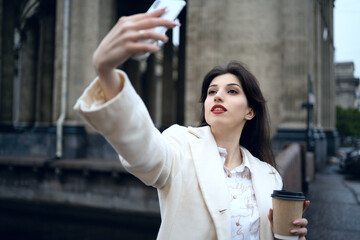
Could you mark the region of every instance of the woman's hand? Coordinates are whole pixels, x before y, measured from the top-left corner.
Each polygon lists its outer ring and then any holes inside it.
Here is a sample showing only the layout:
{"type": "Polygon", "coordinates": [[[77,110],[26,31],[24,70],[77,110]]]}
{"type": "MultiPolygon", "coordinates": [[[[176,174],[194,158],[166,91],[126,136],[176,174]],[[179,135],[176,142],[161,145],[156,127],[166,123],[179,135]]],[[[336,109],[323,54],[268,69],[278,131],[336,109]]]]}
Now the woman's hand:
{"type": "MultiPolygon", "coordinates": [[[[306,227],[308,223],[307,219],[303,218],[300,219],[296,219],[293,223],[297,228],[292,229],[290,232],[291,234],[300,236],[299,237],[299,240],[306,240],[305,236],[307,233],[307,229],[306,227]]],[[[270,209],[269,211],[268,218],[270,222],[272,231],[273,231],[273,209],[270,209]]],[[[310,204],[310,201],[305,201],[303,207],[303,213],[307,209],[310,204]]]]}
{"type": "Polygon", "coordinates": [[[145,40],[149,39],[167,42],[168,38],[165,34],[158,33],[153,31],[152,28],[162,26],[170,28],[180,25],[177,23],[159,17],[164,14],[167,8],[163,8],[149,13],[143,13],[120,18],[117,23],[105,37],[96,50],[93,55],[93,63],[96,71],[101,81],[100,82],[107,99],[111,99],[120,89],[121,91],[122,84],[118,76],[115,71],[116,67],[120,65],[133,55],[140,54],[147,52],[155,52],[159,50],[159,47],[154,44],[141,42],[140,40],[145,40]]]}

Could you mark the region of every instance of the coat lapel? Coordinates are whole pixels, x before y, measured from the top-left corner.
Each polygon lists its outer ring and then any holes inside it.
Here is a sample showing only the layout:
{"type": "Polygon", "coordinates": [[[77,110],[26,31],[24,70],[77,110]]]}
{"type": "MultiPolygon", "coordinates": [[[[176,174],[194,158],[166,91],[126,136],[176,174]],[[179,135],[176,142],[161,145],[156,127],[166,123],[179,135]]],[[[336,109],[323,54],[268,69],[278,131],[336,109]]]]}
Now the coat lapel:
{"type": "Polygon", "coordinates": [[[251,169],[251,176],[253,187],[260,216],[260,239],[268,239],[272,238],[272,234],[271,230],[270,223],[267,217],[269,210],[272,206],[271,194],[273,190],[277,188],[276,184],[277,182],[274,170],[269,166],[264,165],[247,150],[244,148],[242,148],[243,152],[247,155],[251,169]]]}
{"type": "Polygon", "coordinates": [[[212,218],[214,222],[218,238],[219,239],[228,239],[230,236],[230,197],[224,175],[223,168],[217,146],[209,127],[204,127],[200,128],[189,128],[189,132],[196,137],[191,137],[190,145],[198,180],[203,197],[212,218]]]}

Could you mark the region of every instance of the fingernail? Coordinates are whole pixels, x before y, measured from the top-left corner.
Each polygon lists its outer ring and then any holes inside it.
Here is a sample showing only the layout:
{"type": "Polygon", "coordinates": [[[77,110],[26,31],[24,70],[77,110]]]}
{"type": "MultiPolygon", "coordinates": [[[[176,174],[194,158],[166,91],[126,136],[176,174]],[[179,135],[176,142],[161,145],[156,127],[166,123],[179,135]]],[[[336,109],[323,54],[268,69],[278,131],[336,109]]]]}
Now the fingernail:
{"type": "Polygon", "coordinates": [[[294,230],[289,231],[294,234],[298,233],[298,230],[292,229],[294,230]]]}
{"type": "Polygon", "coordinates": [[[181,24],[177,22],[172,22],[172,26],[174,27],[179,26],[181,26],[181,24]]]}
{"type": "Polygon", "coordinates": [[[296,220],[292,223],[295,225],[300,225],[300,221],[298,220],[296,220]]]}

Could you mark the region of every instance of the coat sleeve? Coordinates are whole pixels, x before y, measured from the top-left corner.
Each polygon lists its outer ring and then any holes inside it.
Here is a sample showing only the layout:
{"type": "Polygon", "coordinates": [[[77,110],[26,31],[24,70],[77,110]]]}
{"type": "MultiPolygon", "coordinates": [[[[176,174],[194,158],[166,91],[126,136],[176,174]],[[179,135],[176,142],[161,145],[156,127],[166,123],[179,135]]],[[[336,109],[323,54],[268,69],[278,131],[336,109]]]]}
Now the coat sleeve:
{"type": "Polygon", "coordinates": [[[167,131],[169,135],[176,137],[166,137],[162,135],[154,125],[148,112],[145,105],[132,86],[125,72],[119,71],[120,78],[124,80],[124,86],[121,92],[112,99],[106,102],[97,77],[77,100],[74,109],[81,115],[83,119],[105,137],[118,153],[121,161],[125,169],[137,177],[147,185],[149,185],[160,188],[168,184],[172,174],[176,173],[175,163],[181,158],[177,145],[180,143],[176,139],[180,127],[175,127],[167,131]]]}

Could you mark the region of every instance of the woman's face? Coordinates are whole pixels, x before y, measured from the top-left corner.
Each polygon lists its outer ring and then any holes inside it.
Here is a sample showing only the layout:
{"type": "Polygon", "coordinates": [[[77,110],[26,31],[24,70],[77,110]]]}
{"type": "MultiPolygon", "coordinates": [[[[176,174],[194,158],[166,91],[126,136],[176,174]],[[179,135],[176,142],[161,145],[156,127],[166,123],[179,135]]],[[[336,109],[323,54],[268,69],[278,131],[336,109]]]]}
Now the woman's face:
{"type": "Polygon", "coordinates": [[[248,105],[247,99],[243,90],[240,82],[235,75],[229,73],[220,75],[213,79],[210,84],[207,92],[207,96],[204,103],[205,121],[213,128],[221,128],[233,130],[242,129],[246,121],[247,120],[251,120],[254,115],[253,111],[248,105]]]}

